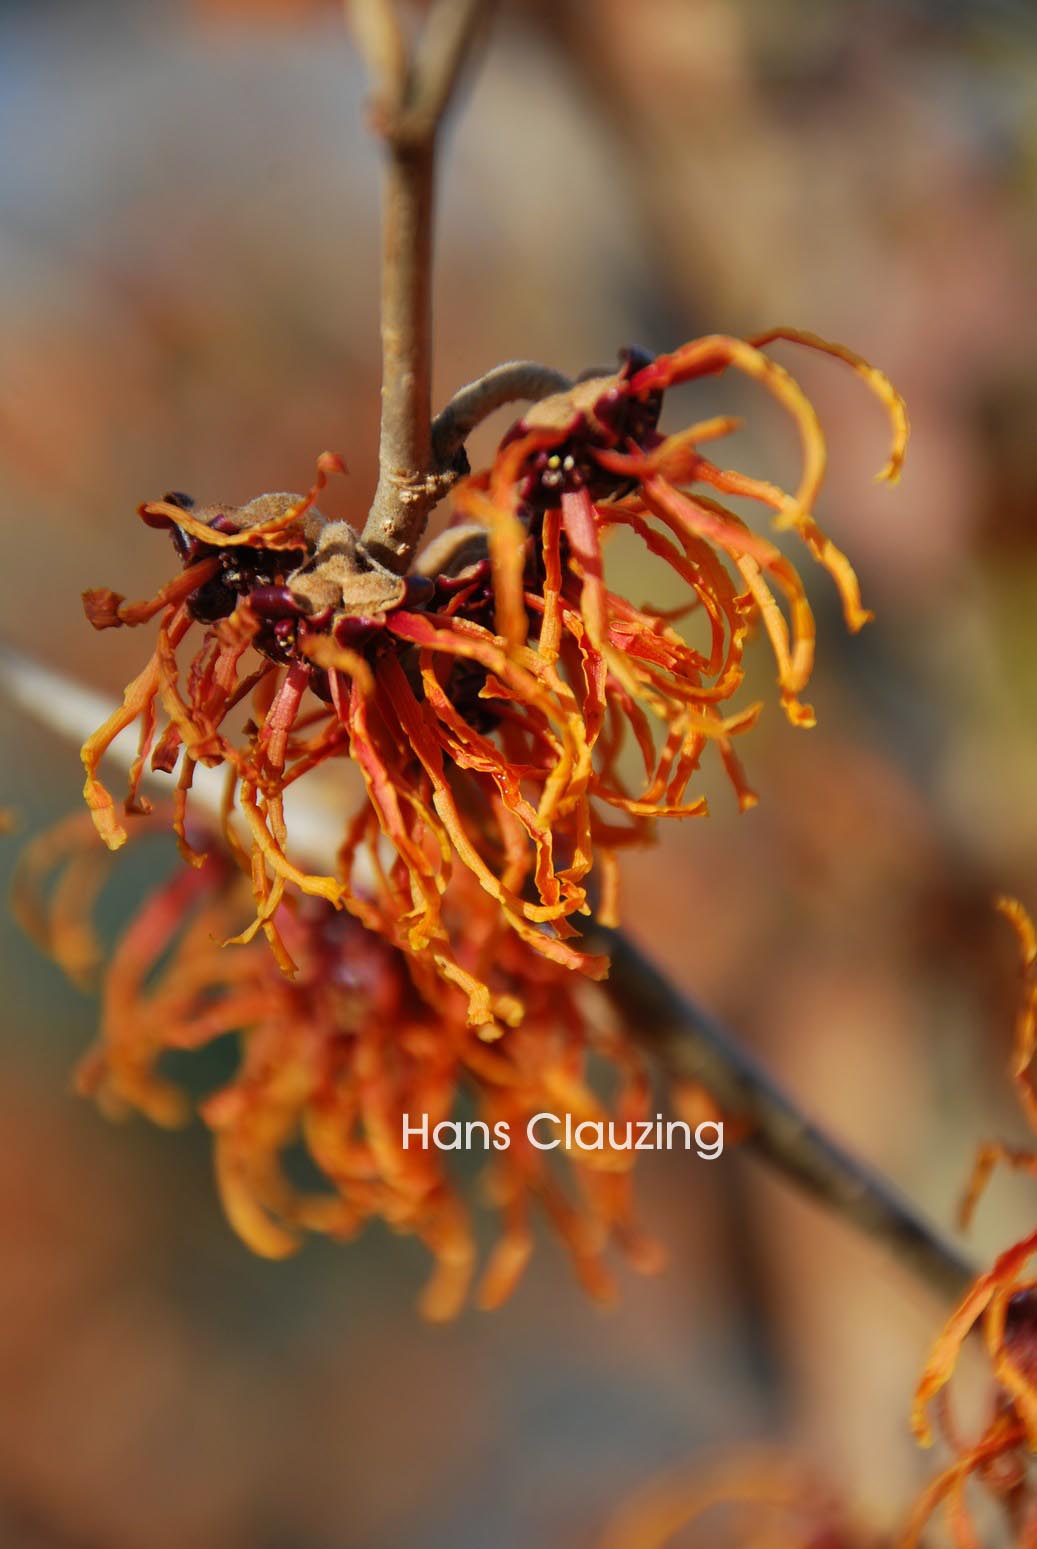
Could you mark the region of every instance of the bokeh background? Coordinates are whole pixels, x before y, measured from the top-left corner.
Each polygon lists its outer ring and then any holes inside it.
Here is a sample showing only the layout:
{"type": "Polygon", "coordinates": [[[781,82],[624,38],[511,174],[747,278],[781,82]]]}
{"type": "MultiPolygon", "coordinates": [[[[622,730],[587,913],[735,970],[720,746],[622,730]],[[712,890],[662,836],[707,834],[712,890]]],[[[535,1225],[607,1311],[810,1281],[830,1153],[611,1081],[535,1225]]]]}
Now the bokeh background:
{"type": "MultiPolygon", "coordinates": [[[[809,576],[820,629],[816,731],[792,732],[773,703],[745,750],[762,805],[744,818],[719,794],[710,820],[680,826],[627,868],[628,917],[674,975],[743,1036],[804,1104],[947,1224],[977,1139],[1021,1136],[1004,1077],[1015,988],[1014,945],[989,902],[1003,888],[1037,905],[1037,25],[1025,0],[510,0],[448,140],[438,237],[436,386],[439,399],[498,359],[524,354],[575,372],[632,340],[661,350],[703,331],[755,332],[777,321],[845,340],[887,369],[909,398],[915,439],[899,491],[874,487],[885,432],[880,411],[836,365],[782,355],[815,397],[831,435],[832,467],[823,516],[856,563],[878,622],[849,641],[824,575],[809,576]]],[[[506,1308],[433,1329],[415,1319],[421,1250],[376,1232],[347,1249],[317,1243],[284,1265],[253,1261],[219,1216],[205,1136],[111,1127],[69,1094],[69,1070],[91,1039],[96,1007],[61,981],[5,918],[0,936],[0,1544],[17,1549],[427,1549],[594,1545],[623,1498],[655,1475],[751,1439],[782,1438],[812,1457],[878,1528],[894,1523],[931,1468],[906,1433],[911,1384],[943,1311],[876,1252],[738,1156],[710,1168],[673,1154],[642,1159],[643,1221],[670,1244],[670,1267],[654,1281],[625,1276],[616,1307],[587,1305],[550,1240],[506,1308]]],[[[146,596],[168,567],[164,545],[134,519],[135,503],[173,486],[213,500],[306,486],[318,451],[340,449],[352,473],[336,509],[360,521],[373,484],[377,421],[377,158],[363,128],[364,83],[337,5],[271,0],[9,0],[0,10],[0,466],[5,639],[111,697],[136,667],[140,640],[88,632],[77,599],[86,584],[146,596]]],[[[75,749],[2,702],[3,801],[31,833],[75,806],[81,784],[75,749]]],[[[751,416],[740,463],[789,476],[796,450],[777,411],[725,379],[700,401],[751,416]]],[[[988,1254],[1033,1225],[1033,1185],[998,1182],[978,1223],[976,1254],[988,1254]]],[[[131,864],[113,873],[111,918],[130,913],[147,878],[131,864]]]]}

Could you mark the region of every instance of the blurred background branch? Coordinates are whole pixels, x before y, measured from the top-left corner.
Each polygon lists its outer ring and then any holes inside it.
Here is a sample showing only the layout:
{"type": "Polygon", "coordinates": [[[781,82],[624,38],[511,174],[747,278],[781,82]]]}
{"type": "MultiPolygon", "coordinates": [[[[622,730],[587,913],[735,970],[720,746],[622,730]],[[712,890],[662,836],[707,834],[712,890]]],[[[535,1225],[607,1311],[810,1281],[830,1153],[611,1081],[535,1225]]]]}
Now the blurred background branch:
{"type": "Polygon", "coordinates": [[[937,1297],[957,1301],[976,1276],[968,1259],[937,1232],[887,1180],[855,1158],[801,1110],[742,1048],[738,1039],[676,987],[625,931],[602,931],[612,964],[607,987],[629,1030],[673,1080],[701,1084],[736,1128],[744,1127],[744,1141],[765,1162],[824,1207],[883,1245],[906,1272],[918,1277],[937,1297]]]}

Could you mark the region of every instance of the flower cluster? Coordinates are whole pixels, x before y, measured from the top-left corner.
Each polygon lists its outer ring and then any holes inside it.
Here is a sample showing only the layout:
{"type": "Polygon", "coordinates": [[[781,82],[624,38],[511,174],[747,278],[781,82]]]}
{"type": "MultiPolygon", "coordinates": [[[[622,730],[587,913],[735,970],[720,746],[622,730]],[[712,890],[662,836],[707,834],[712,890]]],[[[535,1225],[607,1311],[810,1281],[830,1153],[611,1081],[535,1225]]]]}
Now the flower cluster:
{"type": "MultiPolygon", "coordinates": [[[[201,506],[179,492],[141,506],[142,520],[170,536],[180,570],[149,602],[132,604],[108,588],[84,594],[87,618],[98,629],[158,623],[154,649],[115,713],[84,745],[85,797],[95,827],[112,850],[149,806],[140,789],[148,770],[176,776],[168,817],[188,866],[151,896],[118,945],[104,973],[102,1037],[80,1080],[111,1111],[134,1109],[165,1125],[184,1121],[193,1104],[169,1077],[169,1056],[233,1034],[241,1055],[236,1076],[199,1106],[214,1134],[218,1180],[229,1219],[260,1254],[290,1253],[308,1229],[348,1238],[374,1216],[425,1241],[438,1263],[424,1309],[448,1317],[465,1297],[475,1260],[469,1215],[440,1150],[403,1144],[403,1114],[449,1122],[462,1102],[492,1131],[501,1121],[512,1140],[490,1163],[490,1192],[505,1225],[477,1292],[486,1306],[508,1295],[529,1256],[531,1207],[544,1208],[593,1294],[609,1289],[601,1254],[615,1240],[642,1269],[659,1259],[631,1221],[630,1151],[565,1152],[575,1203],[525,1127],[540,1110],[624,1124],[644,1118],[650,1095],[639,1057],[592,985],[609,966],[578,935],[582,916],[617,923],[617,853],[650,838],[656,819],[703,814],[706,801],[687,790],[707,748],[715,747],[743,809],[755,802],[733,745],[762,707],[737,705],[749,639],[759,625],[773,645],[783,708],[796,726],[813,722],[802,696],[813,666],[814,628],[802,581],[790,559],[718,498],[754,502],[798,536],[835,580],[851,630],[866,620],[853,571],[813,516],[825,466],[824,442],[815,413],[795,381],[763,349],[788,337],[846,361],[889,409],[894,447],[884,477],[897,477],[908,433],[903,404],[884,377],[838,345],[781,332],[750,342],[714,336],[654,360],[626,351],[616,373],[591,375],[534,405],[504,437],[490,466],[456,483],[450,525],[418,551],[405,575],[385,567],[346,522],[325,519],[316,502],[342,460],[324,453],[308,494],[267,494],[240,506],[201,506]],[[702,451],[737,427],[720,417],[668,434],[660,428],[670,388],[732,368],[749,375],[790,412],[802,439],[803,473],[795,493],[720,467],[702,451]],[[682,590],[677,609],[632,601],[606,572],[608,539],[621,531],[669,569],[682,590]],[[332,826],[301,845],[290,805],[323,774],[334,793],[332,826]],[[136,724],[140,735],[122,815],[100,777],[100,763],[120,734],[136,724]],[[192,791],[199,766],[224,772],[219,818],[200,831],[192,791]],[[285,1162],[301,1144],[324,1183],[302,1190],[285,1162]]],[[[27,857],[22,916],[76,979],[100,962],[87,907],[100,876],[75,824],[42,839],[27,857]]]]}
{"type": "Polygon", "coordinates": [[[844,360],[868,382],[892,414],[894,445],[884,477],[898,476],[908,432],[903,404],[884,377],[848,351],[810,336],[778,331],[750,343],[716,335],[651,361],[627,352],[617,373],[591,376],[534,406],[503,439],[491,466],[455,488],[453,525],[419,553],[406,577],[381,566],[344,522],[325,521],[314,502],[339,460],[325,454],[307,496],[267,495],[242,507],[197,508],[182,494],[144,505],[143,519],[171,533],[183,570],[148,603],[130,605],[108,590],[86,593],[87,616],[98,629],[159,619],[157,648],[116,713],[85,745],[86,797],[101,835],[115,848],[126,833],[97,771],[110,742],[133,721],[140,724],[140,751],[131,773],[128,809],[139,809],[143,770],[178,771],[175,826],[185,850],[187,795],[198,763],[227,769],[224,839],[251,879],[256,919],[234,939],[246,942],[261,928],[289,973],[294,960],[276,919],[287,892],[313,896],[342,909],[466,994],[468,1021],[494,1032],[522,1017],[517,998],[494,996],[484,974],[462,963],[466,923],[449,915],[454,877],[467,872],[520,943],[554,964],[600,978],[608,965],[579,945],[576,922],[592,908],[606,924],[617,920],[617,851],[649,838],[654,819],[705,813],[705,798],[687,793],[707,746],[715,745],[743,809],[755,802],[733,744],[759,715],[759,704],[734,708],[750,632],[762,625],[775,652],[782,705],[795,725],[811,725],[814,713],[801,698],[813,665],[814,624],[799,572],[773,541],[756,533],[716,496],[754,500],[800,538],[836,581],[851,630],[868,619],[850,563],[819,528],[813,513],[825,469],[824,441],[815,412],[791,376],[763,351],[774,339],[791,338],[844,360]],[[730,368],[754,378],[791,413],[801,436],[804,472],[795,493],[713,463],[701,449],[737,427],[725,417],[664,434],[658,425],[668,389],[730,368]],[[354,811],[320,857],[290,855],[284,792],[315,769],[336,760],[353,763],[365,785],[354,811]],[[630,534],[680,578],[686,601],[675,613],[632,601],[606,581],[605,542],[618,529],[630,534]],[[703,635],[693,645],[677,625],[687,614],[703,635]],[[177,656],[189,635],[196,645],[185,667],[177,656]]]}
{"type": "Polygon", "coordinates": [[[229,1034],[239,1054],[234,1077],[197,1105],[213,1136],[217,1182],[229,1222],[256,1253],[277,1259],[295,1251],[307,1231],[349,1240],[375,1217],[425,1243],[437,1265],[420,1305],[433,1320],[452,1317],[465,1300],[476,1264],[473,1224],[445,1150],[404,1141],[402,1115],[427,1115],[430,1126],[451,1119],[461,1102],[488,1128],[506,1125],[511,1144],[489,1152],[482,1193],[501,1214],[503,1229],[478,1282],[477,1302],[491,1308],[511,1294],[533,1250],[533,1212],[539,1208],[565,1246],[589,1294],[607,1298],[613,1287],[604,1254],[614,1244],[643,1272],[659,1267],[661,1253],[636,1227],[632,1212],[632,1153],[607,1145],[593,1151],[543,1152],[529,1143],[525,1126],[538,1112],[566,1112],[582,1123],[638,1122],[652,1110],[649,1087],[639,1054],[600,1006],[586,1007],[587,987],[500,928],[490,901],[472,885],[464,902],[470,924],[465,950],[476,961],[492,935],[493,981],[526,1005],[524,1024],[490,1046],[467,1023],[465,994],[440,982],[434,999],[419,992],[402,953],[321,898],[279,908],[275,921],[298,967],[289,980],[260,941],[230,953],[219,946],[248,886],[239,869],[211,842],[203,865],[178,870],[151,893],[105,962],[91,923],[93,899],[103,878],[84,821],[69,821],[33,842],[22,858],[16,897],[24,924],[71,976],[82,983],[103,963],[101,1029],[98,1045],[81,1066],[78,1085],[114,1117],[134,1110],[165,1126],[179,1126],[192,1116],[193,1100],[169,1071],[169,1056],[200,1050],[229,1034]],[[291,1154],[301,1146],[320,1182],[303,1188],[292,1179],[291,1154]]]}
{"type": "MultiPolygon", "coordinates": [[[[990,1270],[979,1276],[953,1314],[932,1351],[917,1390],[913,1415],[914,1432],[925,1446],[934,1439],[928,1409],[935,1401],[940,1432],[956,1456],[919,1499],[904,1539],[905,1549],[917,1545],[933,1514],[943,1506],[950,1535],[956,1544],[978,1547],[979,1541],[969,1508],[966,1489],[974,1480],[1003,1507],[1015,1543],[1031,1544],[1037,1531],[1037,1491],[1031,1454],[1037,1451],[1037,1235],[1036,1231],[1000,1255],[990,1270]],[[994,1390],[989,1420],[978,1439],[966,1440],[959,1433],[951,1409],[948,1388],[967,1338],[979,1332],[992,1367],[994,1390]]],[[[1010,1069],[1023,1111],[1032,1128],[1037,1129],[1034,1060],[1037,1053],[1037,930],[1019,902],[1002,897],[997,905],[1016,931],[1020,946],[1022,986],[1010,1069]]],[[[967,1223],[996,1164],[1000,1161],[1014,1168],[1037,1174],[1037,1152],[988,1142],[980,1148],[961,1211],[967,1223]]]]}

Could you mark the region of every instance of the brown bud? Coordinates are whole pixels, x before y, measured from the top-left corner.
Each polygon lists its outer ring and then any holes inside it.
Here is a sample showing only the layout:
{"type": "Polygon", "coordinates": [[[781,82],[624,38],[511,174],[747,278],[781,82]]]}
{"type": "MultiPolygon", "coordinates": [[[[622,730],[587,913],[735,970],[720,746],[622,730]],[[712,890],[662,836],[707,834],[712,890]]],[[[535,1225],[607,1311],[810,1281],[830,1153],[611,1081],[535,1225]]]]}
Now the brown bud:
{"type": "Polygon", "coordinates": [[[405,580],[380,564],[366,551],[347,522],[328,523],[324,528],[313,557],[289,578],[288,586],[292,595],[307,614],[318,614],[329,608],[337,615],[377,615],[400,605],[404,598],[406,587],[405,580]]]}

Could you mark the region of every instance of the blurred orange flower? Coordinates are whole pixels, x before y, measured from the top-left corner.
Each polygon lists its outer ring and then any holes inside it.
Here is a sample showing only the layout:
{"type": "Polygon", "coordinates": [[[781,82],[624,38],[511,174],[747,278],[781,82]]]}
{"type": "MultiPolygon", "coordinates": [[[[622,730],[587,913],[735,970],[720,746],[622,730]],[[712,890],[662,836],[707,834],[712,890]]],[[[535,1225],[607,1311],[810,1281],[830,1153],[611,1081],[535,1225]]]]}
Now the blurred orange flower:
{"type": "MultiPolygon", "coordinates": [[[[942,1505],[955,1544],[979,1546],[965,1494],[969,1481],[979,1481],[1004,1509],[1016,1544],[1032,1544],[1037,1534],[1037,1502],[1032,1455],[1037,1447],[1037,1238],[1036,1231],[1000,1255],[991,1269],[977,1279],[950,1319],[931,1353],[917,1390],[912,1419],[915,1434],[925,1446],[934,1439],[927,1408],[937,1400],[939,1429],[956,1457],[930,1485],[916,1505],[903,1541],[906,1549],[918,1544],[933,1513],[942,1505]],[[965,1341],[975,1329],[981,1332],[995,1382],[990,1420],[978,1440],[969,1443],[958,1435],[947,1392],[965,1341]]],[[[1002,897],[996,904],[1014,928],[1020,945],[1022,988],[1010,1067],[1024,1113],[1034,1130],[1037,1126],[1032,1067],[1037,1040],[1037,937],[1032,920],[1018,900],[1002,897]]],[[[961,1208],[967,1222],[997,1161],[1037,1174],[1037,1153],[988,1142],[982,1146],[961,1208]]]]}
{"type": "Polygon", "coordinates": [[[741,1452],[653,1481],[618,1510],[594,1549],[665,1549],[674,1544],[707,1546],[711,1549],[764,1549],[764,1545],[788,1549],[881,1549],[886,1541],[855,1526],[839,1499],[797,1457],[775,1449],[747,1448],[741,1452]]]}
{"type": "MultiPolygon", "coordinates": [[[[423,1241],[436,1260],[436,1271],[421,1300],[422,1311],[433,1320],[453,1317],[465,1300],[477,1261],[471,1214],[447,1149],[404,1138],[403,1122],[456,1125],[459,1110],[474,1115],[473,1150],[488,1149],[480,1194],[502,1217],[503,1230],[478,1282],[478,1305],[495,1307],[513,1291],[533,1250],[533,1209],[540,1209],[566,1248],[584,1288],[598,1299],[612,1294],[605,1253],[614,1244],[643,1272],[660,1267],[661,1252],[635,1228],[632,1197],[633,1150],[606,1144],[599,1150],[537,1150],[525,1126],[539,1112],[571,1113],[576,1121],[635,1123],[651,1115],[651,1093],[640,1057],[600,1005],[584,1007],[585,986],[503,929],[491,899],[472,884],[463,900],[468,960],[491,957],[494,986],[526,1005],[524,1024],[490,1046],[467,1024],[465,995],[434,977],[422,986],[415,962],[321,898],[279,909],[276,923],[298,967],[289,980],[260,942],[229,954],[220,945],[248,884],[214,843],[202,865],[178,871],[147,898],[103,967],[100,1043],[81,1065],[78,1085],[114,1117],[134,1110],[167,1127],[186,1123],[196,1103],[169,1073],[169,1059],[233,1037],[239,1058],[232,1078],[196,1105],[214,1137],[216,1175],[227,1218],[253,1251],[275,1259],[295,1252],[307,1231],[349,1240],[374,1218],[423,1241]],[[314,1180],[304,1186],[291,1178],[301,1150],[314,1180]],[[506,1125],[509,1145],[492,1148],[497,1125],[506,1125]]],[[[97,852],[82,822],[67,822],[27,847],[16,892],[21,917],[38,941],[81,983],[103,960],[89,916],[103,876],[95,868],[97,852]]]]}

